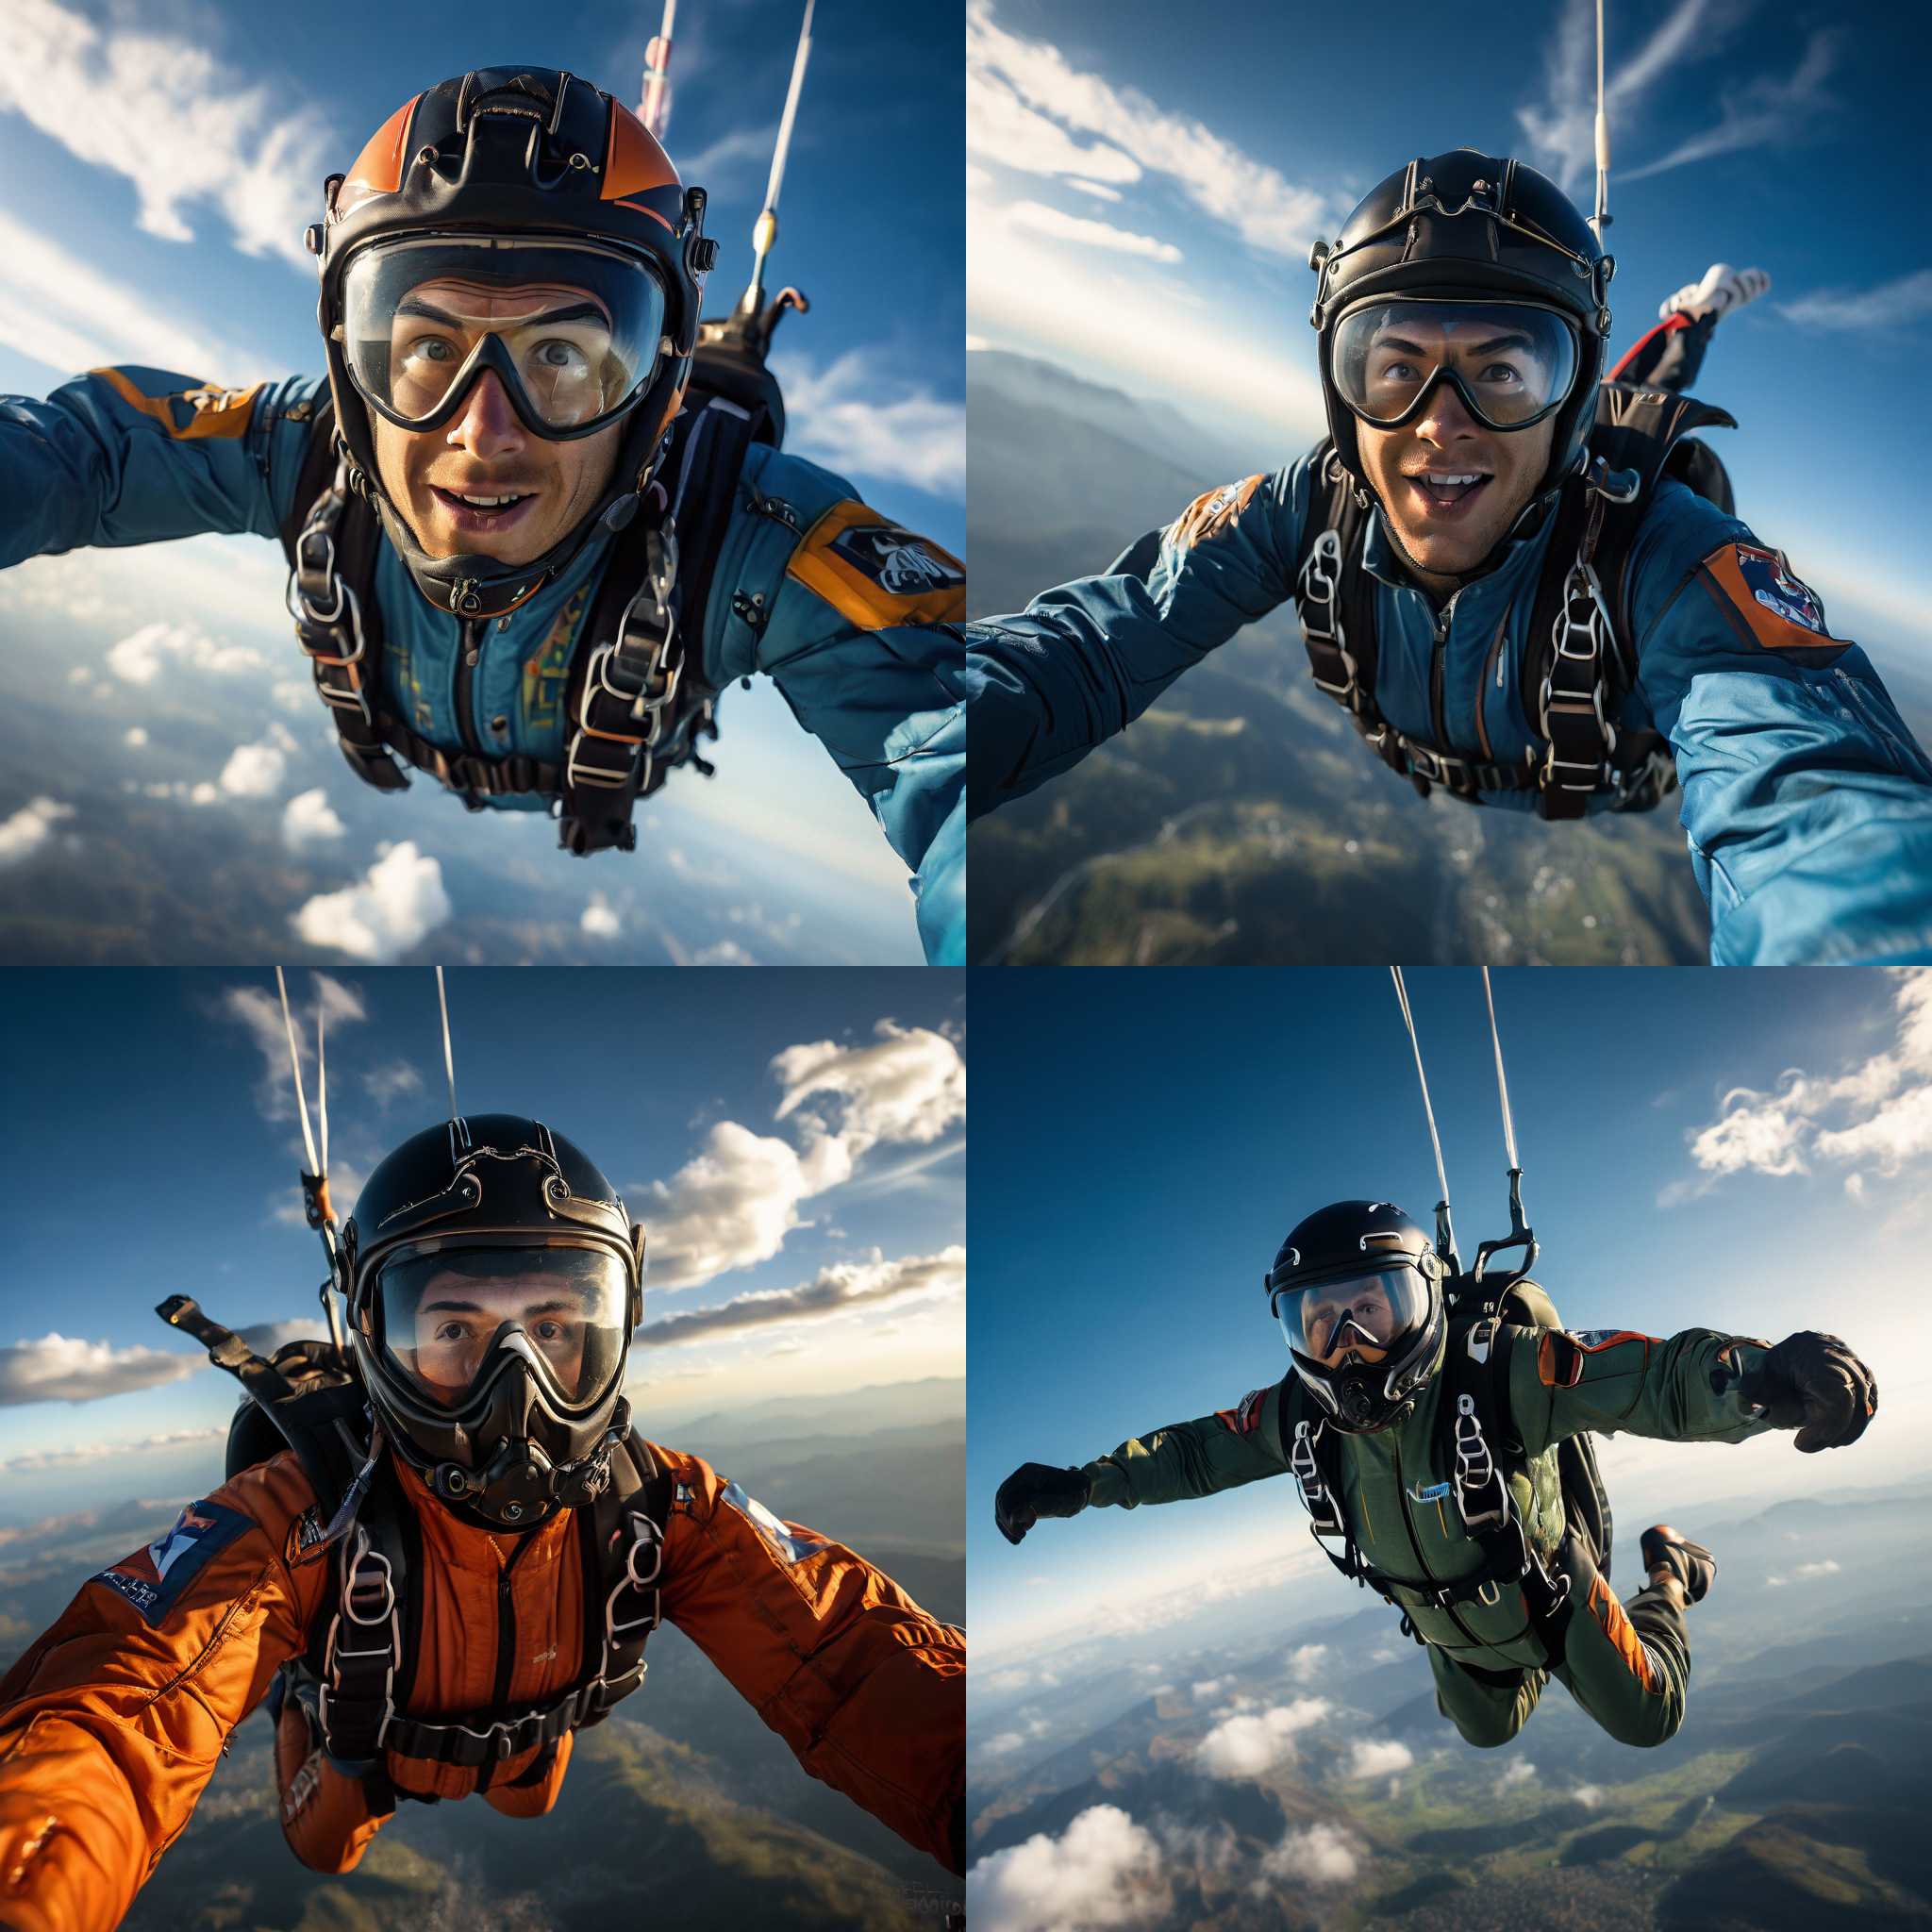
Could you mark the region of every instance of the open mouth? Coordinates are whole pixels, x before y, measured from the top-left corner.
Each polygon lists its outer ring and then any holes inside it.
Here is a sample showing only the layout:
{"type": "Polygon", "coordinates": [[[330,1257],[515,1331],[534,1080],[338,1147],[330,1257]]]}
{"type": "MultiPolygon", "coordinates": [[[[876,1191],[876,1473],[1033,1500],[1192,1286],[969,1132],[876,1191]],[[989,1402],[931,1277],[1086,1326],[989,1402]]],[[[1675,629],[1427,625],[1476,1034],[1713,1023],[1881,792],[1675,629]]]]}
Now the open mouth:
{"type": "Polygon", "coordinates": [[[432,493],[460,530],[481,532],[504,529],[520,521],[537,498],[534,492],[503,491],[488,492],[460,492],[431,485],[432,493]]]}
{"type": "Polygon", "coordinates": [[[1431,518],[1451,518],[1463,514],[1492,479],[1491,474],[1479,471],[1428,471],[1405,477],[1413,498],[1431,518]]]}

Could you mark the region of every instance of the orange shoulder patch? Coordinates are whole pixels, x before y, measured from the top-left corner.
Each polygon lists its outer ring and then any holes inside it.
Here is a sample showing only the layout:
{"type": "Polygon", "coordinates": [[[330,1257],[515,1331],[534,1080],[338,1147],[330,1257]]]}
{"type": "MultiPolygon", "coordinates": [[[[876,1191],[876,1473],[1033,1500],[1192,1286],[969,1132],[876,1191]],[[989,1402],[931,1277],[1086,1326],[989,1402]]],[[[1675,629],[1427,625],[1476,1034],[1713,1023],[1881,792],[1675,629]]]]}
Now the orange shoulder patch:
{"type": "Polygon", "coordinates": [[[169,436],[176,440],[240,439],[250,427],[255,403],[265,385],[259,383],[246,390],[229,390],[207,383],[168,395],[154,398],[143,394],[123,370],[109,367],[89,372],[104,379],[129,407],[157,422],[169,436]]]}
{"type": "Polygon", "coordinates": [[[1707,557],[1699,568],[1706,585],[1745,641],[1783,654],[1824,652],[1835,656],[1850,642],[1830,636],[1821,598],[1791,571],[1784,553],[1743,543],[1726,543],[1707,557]]]}
{"type": "Polygon", "coordinates": [[[862,629],[880,629],[899,625],[956,622],[964,618],[966,573],[963,564],[931,541],[912,534],[859,502],[848,499],[834,505],[809,529],[792,555],[786,573],[862,629]]]}
{"type": "Polygon", "coordinates": [[[1172,527],[1171,535],[1174,547],[1185,550],[1225,531],[1235,524],[1266,477],[1257,474],[1202,494],[1187,508],[1172,527]]]}

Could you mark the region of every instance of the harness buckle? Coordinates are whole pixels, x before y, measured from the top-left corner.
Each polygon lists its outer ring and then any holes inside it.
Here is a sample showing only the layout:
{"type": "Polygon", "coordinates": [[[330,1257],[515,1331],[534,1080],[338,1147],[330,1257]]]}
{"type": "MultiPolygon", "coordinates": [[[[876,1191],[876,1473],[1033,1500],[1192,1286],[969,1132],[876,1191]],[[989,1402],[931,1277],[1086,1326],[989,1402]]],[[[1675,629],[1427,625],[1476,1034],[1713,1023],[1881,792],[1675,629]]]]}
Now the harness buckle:
{"type": "Polygon", "coordinates": [[[1342,563],[1340,534],[1332,525],[1318,536],[1305,563],[1297,588],[1297,612],[1317,687],[1344,704],[1350,711],[1359,715],[1362,708],[1358,664],[1349,650],[1339,607],[1339,588],[1342,563]],[[1332,653],[1344,675],[1341,683],[1324,675],[1317,658],[1324,653],[1332,653]],[[1323,606],[1321,614],[1310,614],[1310,605],[1323,606]]]}
{"type": "Polygon", "coordinates": [[[1467,774],[1471,769],[1470,762],[1463,758],[1397,734],[1396,741],[1409,764],[1412,774],[1453,791],[1457,788],[1457,773],[1467,774]]]}

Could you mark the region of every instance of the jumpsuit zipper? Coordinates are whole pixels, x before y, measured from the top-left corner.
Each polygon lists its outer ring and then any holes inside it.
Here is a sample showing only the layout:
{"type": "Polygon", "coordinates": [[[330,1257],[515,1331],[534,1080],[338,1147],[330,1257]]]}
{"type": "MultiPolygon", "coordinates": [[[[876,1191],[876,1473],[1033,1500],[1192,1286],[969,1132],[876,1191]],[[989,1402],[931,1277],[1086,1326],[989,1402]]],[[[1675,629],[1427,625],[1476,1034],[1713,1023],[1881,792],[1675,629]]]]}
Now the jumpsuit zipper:
{"type": "MultiPolygon", "coordinates": [[[[1404,1483],[1398,1444],[1391,1441],[1391,1446],[1403,1522],[1411,1550],[1423,1577],[1432,1587],[1439,1586],[1441,1580],[1435,1577],[1421,1549],[1409,1514],[1407,1488],[1404,1483]]],[[[1474,1649],[1487,1650],[1495,1647],[1483,1642],[1464,1624],[1453,1607],[1444,1606],[1444,1610],[1457,1630],[1474,1649]]]]}
{"type": "Polygon", "coordinates": [[[1453,594],[1434,620],[1430,691],[1434,747],[1443,756],[1450,756],[1452,750],[1446,729],[1444,697],[1446,643],[1455,606],[1461,593],[1459,590],[1453,594]]]}
{"type": "Polygon", "coordinates": [[[1495,675],[1500,689],[1500,659],[1503,644],[1507,632],[1511,611],[1506,608],[1490,649],[1477,690],[1475,719],[1478,741],[1486,762],[1494,762],[1494,755],[1486,725],[1486,705],[1491,675],[1495,675]]]}
{"type": "Polygon", "coordinates": [[[475,732],[473,713],[475,675],[481,653],[484,625],[473,620],[461,620],[460,625],[459,647],[456,662],[453,691],[453,700],[458,735],[466,751],[473,755],[485,755],[485,749],[475,732]]]}

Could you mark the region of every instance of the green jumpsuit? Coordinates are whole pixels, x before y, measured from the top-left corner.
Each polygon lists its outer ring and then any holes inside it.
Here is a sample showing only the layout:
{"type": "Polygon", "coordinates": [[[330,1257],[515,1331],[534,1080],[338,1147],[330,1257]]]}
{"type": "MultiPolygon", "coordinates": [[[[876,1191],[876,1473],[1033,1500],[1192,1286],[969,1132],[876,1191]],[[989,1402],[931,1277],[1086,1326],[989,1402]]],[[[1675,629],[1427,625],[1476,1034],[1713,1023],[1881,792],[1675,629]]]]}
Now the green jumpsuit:
{"type": "MultiPolygon", "coordinates": [[[[1634,1333],[1512,1328],[1507,1335],[1508,1417],[1494,1417],[1490,1439],[1517,1512],[1537,1553],[1571,1577],[1570,1596],[1550,1648],[1535,1629],[1521,1588],[1507,1584],[1483,1600],[1440,1608],[1396,1583],[1391,1592],[1427,1648],[1441,1709],[1473,1746],[1499,1746],[1517,1735],[1553,1673],[1585,1711],[1619,1742],[1650,1747],[1671,1739],[1683,1720],[1690,1662],[1683,1612],[1667,1593],[1645,1587],[1623,1604],[1598,1572],[1587,1538],[1567,1534],[1556,1444],[1585,1430],[1688,1441],[1740,1441],[1773,1426],[1742,1399],[1740,1380],[1761,1358],[1769,1344],[1696,1328],[1662,1340],[1634,1333]],[[1522,1457],[1509,1456],[1498,1439],[1507,1434],[1523,1444],[1522,1457]]],[[[1377,1435],[1341,1435],[1339,1502],[1364,1558],[1382,1576],[1452,1585],[1483,1570],[1483,1551],[1463,1526],[1448,1477],[1447,1369],[1433,1375],[1405,1420],[1377,1435]]],[[[1251,1392],[1237,1407],[1131,1440],[1086,1466],[1091,1505],[1127,1507],[1200,1497],[1289,1472],[1295,1424],[1320,1414],[1292,1374],[1277,1386],[1251,1392]]]]}

